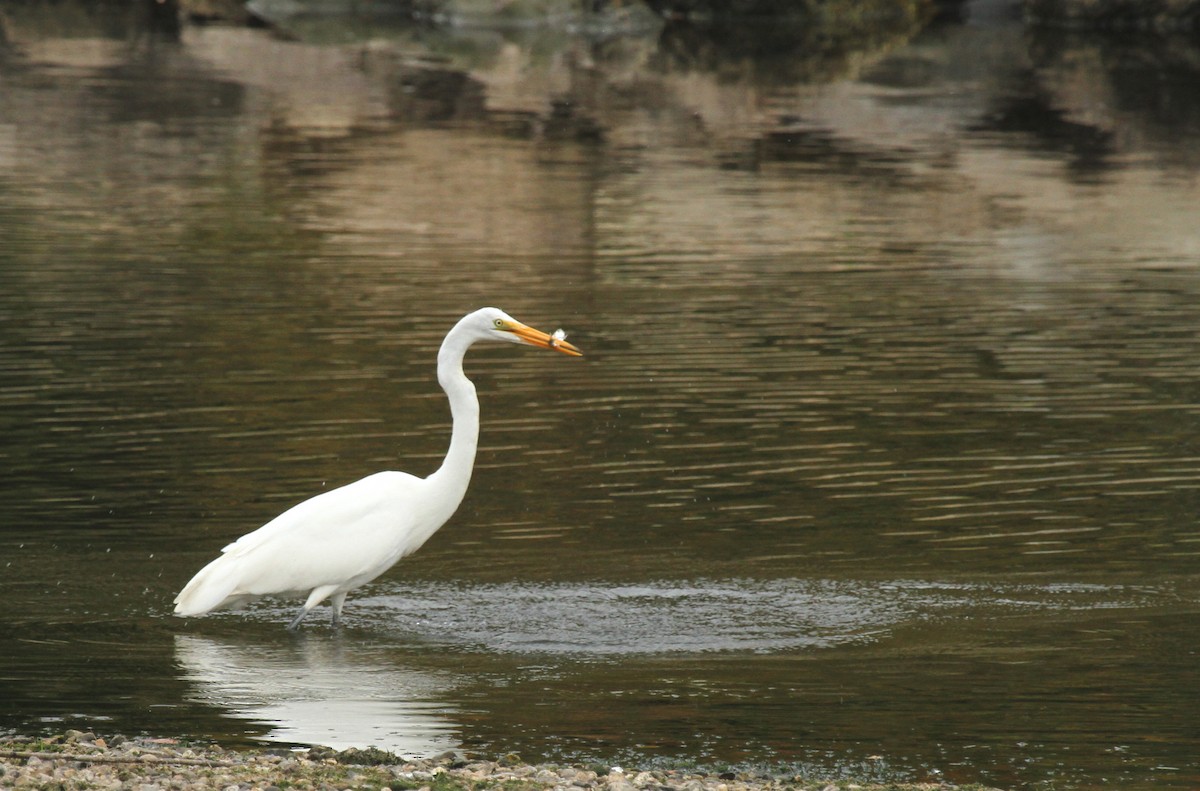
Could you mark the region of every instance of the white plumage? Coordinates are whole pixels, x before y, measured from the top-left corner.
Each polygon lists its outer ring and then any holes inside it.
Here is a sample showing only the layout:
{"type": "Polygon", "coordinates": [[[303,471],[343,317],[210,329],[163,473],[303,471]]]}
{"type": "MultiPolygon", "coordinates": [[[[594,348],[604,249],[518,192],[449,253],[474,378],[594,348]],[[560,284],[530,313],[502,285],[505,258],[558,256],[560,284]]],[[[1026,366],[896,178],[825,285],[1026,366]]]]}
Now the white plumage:
{"type": "Polygon", "coordinates": [[[196,574],[175,599],[175,614],[185,616],[201,615],[221,608],[237,608],[258,597],[269,595],[292,596],[307,595],[305,604],[288,628],[295,628],[312,608],[329,598],[336,624],[348,592],[376,578],[402,558],[417,550],[454,513],[466,492],[474,462],[479,426],[479,408],[474,386],[461,370],[464,353],[475,341],[492,340],[529,344],[580,357],[580,351],[557,335],[548,335],[518,322],[497,308],[483,308],[462,318],[447,335],[438,354],[438,379],[449,399],[453,420],[450,448],[441,467],[425,479],[394,471],[380,472],[308,499],[225,547],[221,555],[196,574]]]}

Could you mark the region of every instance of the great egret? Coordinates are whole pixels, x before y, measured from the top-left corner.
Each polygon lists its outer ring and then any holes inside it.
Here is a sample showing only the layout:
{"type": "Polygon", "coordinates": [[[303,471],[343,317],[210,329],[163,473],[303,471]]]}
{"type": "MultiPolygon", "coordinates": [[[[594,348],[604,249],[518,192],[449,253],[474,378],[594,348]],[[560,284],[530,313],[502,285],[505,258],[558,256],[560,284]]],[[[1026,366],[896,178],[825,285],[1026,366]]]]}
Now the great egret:
{"type": "Polygon", "coordinates": [[[438,354],[437,378],[449,399],[453,422],[449,450],[440,468],[424,479],[397,470],[380,472],[302,502],[222,549],[223,554],[199,571],[174,600],[176,615],[193,616],[224,608],[237,608],[258,597],[269,595],[308,595],[305,604],[288,628],[295,629],[312,608],[329,598],[337,625],[348,592],[375,579],[403,557],[415,551],[452,516],[466,493],[475,459],[479,426],[479,406],[474,385],[463,372],[462,363],[467,349],[477,341],[505,341],[552,349],[575,357],[583,354],[559,330],[551,335],[526,326],[497,308],[482,308],[462,318],[445,337],[438,354]]]}

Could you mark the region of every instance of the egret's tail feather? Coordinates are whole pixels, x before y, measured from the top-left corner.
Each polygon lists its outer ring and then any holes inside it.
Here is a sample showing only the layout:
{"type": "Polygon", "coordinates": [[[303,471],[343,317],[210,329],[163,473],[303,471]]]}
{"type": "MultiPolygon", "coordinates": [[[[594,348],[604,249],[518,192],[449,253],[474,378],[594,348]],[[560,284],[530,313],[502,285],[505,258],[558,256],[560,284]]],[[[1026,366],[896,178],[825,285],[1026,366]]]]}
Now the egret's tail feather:
{"type": "Polygon", "coordinates": [[[247,597],[237,594],[238,579],[223,562],[227,556],[222,556],[211,562],[193,577],[174,600],[175,606],[174,614],[182,616],[193,616],[200,615],[225,607],[236,606],[244,602],[247,597]]]}

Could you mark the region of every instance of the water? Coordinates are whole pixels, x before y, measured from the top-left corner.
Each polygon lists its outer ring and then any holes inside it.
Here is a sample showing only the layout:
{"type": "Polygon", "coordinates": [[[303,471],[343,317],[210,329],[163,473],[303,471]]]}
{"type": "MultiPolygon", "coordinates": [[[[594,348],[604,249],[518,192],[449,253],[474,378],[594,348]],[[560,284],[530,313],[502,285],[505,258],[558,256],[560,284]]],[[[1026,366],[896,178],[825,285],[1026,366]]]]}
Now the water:
{"type": "Polygon", "coordinates": [[[315,42],[220,26],[148,31],[147,20],[62,5],[6,7],[0,112],[0,574],[0,728],[32,733],[73,727],[246,743],[320,743],[428,754],[451,748],[558,761],[761,765],[869,778],[980,781],[1013,788],[1191,788],[1197,785],[1200,447],[1197,100],[1188,44],[1056,37],[971,5],[966,21],[887,20],[877,34],[801,60],[682,29],[594,40],[550,31],[339,31],[315,42]],[[437,343],[460,314],[491,303],[546,331],[562,325],[587,354],[581,361],[512,347],[473,349],[467,365],[484,403],[481,448],[472,488],[458,515],[416,555],[350,599],[340,632],[318,610],[297,636],[282,630],[297,603],[269,601],[242,613],[186,622],[170,617],[173,594],[227,542],[311,494],[387,467],[429,473],[445,451],[450,417],[432,374],[437,343]]]}

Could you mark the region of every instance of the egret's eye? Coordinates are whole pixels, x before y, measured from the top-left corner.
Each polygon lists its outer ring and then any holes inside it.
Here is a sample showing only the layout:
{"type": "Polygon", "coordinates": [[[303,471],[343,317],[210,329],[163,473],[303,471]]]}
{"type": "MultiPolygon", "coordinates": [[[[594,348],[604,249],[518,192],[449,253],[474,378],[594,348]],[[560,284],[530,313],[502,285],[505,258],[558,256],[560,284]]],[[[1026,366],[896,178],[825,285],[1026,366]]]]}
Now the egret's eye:
{"type": "Polygon", "coordinates": [[[505,329],[505,323],[503,319],[495,319],[494,324],[496,328],[501,329],[505,329]]]}

